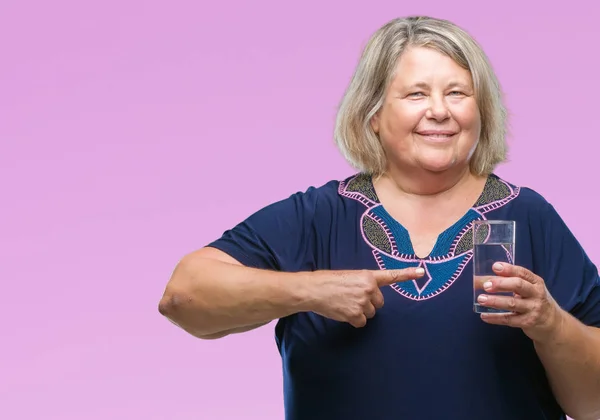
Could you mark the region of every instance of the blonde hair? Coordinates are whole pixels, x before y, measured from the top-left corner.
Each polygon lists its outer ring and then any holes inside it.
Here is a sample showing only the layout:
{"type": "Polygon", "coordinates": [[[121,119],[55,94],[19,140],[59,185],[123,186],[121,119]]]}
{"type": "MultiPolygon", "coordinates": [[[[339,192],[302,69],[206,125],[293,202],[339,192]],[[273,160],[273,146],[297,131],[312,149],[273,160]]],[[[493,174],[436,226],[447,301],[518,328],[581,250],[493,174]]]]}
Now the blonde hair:
{"type": "Polygon", "coordinates": [[[490,63],[482,49],[474,39],[464,30],[449,21],[423,16],[393,19],[374,33],[367,43],[351,81],[343,97],[338,110],[334,133],[336,145],[349,163],[359,170],[379,177],[386,170],[386,157],[378,137],[371,127],[370,121],[382,106],[387,89],[394,77],[398,60],[407,47],[425,47],[434,49],[448,56],[471,73],[477,103],[481,117],[481,131],[478,143],[470,162],[471,172],[478,175],[490,175],[498,164],[506,160],[507,150],[507,112],[503,104],[500,85],[490,63]]]}

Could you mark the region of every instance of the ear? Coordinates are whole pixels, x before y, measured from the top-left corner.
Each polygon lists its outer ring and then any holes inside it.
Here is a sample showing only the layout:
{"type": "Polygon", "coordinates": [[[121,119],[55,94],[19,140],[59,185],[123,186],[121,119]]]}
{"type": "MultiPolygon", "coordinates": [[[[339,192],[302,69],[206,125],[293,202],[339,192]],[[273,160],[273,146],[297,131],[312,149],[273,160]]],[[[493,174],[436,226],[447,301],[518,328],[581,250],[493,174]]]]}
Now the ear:
{"type": "Polygon", "coordinates": [[[370,123],[370,124],[373,130],[376,134],[379,134],[380,124],[380,119],[379,112],[378,112],[371,118],[370,123]]]}

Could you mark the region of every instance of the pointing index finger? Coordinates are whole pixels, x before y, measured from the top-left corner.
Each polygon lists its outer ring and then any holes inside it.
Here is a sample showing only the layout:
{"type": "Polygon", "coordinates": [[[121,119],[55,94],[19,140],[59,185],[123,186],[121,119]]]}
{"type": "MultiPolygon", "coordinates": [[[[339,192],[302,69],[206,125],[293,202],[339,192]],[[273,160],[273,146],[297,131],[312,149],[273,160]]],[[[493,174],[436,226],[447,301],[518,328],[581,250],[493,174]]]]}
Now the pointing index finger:
{"type": "Polygon", "coordinates": [[[425,271],[422,267],[414,267],[414,268],[383,270],[374,270],[373,273],[379,287],[390,285],[395,283],[400,282],[417,279],[424,275],[425,271]]]}

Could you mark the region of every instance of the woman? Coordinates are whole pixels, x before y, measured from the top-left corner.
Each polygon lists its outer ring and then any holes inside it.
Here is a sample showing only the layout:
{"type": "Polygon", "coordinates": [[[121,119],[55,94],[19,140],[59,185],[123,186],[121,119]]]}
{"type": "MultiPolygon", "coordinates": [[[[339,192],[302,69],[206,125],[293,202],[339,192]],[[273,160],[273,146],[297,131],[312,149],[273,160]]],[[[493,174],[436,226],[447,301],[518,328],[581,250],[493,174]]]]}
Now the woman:
{"type": "Polygon", "coordinates": [[[347,419],[565,419],[565,413],[577,419],[599,419],[600,415],[600,283],[598,271],[552,206],[533,190],[511,184],[495,175],[494,168],[506,159],[505,114],[496,77],[483,51],[467,33],[448,21],[422,17],[395,19],[378,30],[368,43],[338,112],[335,137],[342,154],[359,170],[355,176],[298,193],[258,211],[206,247],[184,257],[174,271],[159,306],[161,313],[192,335],[208,340],[246,331],[277,319],[276,339],[283,361],[286,418],[290,420],[347,419]],[[498,275],[479,303],[487,307],[509,310],[509,314],[474,314],[472,307],[472,222],[483,219],[515,220],[517,228],[516,266],[504,264],[495,268],[498,275]],[[493,295],[497,291],[514,292],[516,297],[493,295]]]}

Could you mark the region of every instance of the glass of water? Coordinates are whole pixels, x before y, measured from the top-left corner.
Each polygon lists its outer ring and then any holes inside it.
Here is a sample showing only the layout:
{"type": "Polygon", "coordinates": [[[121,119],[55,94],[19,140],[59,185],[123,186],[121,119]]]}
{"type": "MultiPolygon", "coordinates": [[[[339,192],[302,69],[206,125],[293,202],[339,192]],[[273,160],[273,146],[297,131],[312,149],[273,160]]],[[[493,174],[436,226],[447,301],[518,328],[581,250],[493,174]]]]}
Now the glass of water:
{"type": "Polygon", "coordinates": [[[483,285],[486,281],[498,277],[491,267],[497,262],[504,262],[510,264],[514,264],[515,252],[515,227],[516,223],[513,221],[491,220],[478,220],[473,222],[473,237],[474,251],[473,260],[474,290],[473,299],[474,311],[477,313],[504,313],[508,311],[491,308],[480,305],[477,301],[479,295],[484,294],[490,294],[511,296],[514,293],[508,292],[503,292],[489,293],[484,290],[483,285]]]}

